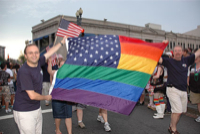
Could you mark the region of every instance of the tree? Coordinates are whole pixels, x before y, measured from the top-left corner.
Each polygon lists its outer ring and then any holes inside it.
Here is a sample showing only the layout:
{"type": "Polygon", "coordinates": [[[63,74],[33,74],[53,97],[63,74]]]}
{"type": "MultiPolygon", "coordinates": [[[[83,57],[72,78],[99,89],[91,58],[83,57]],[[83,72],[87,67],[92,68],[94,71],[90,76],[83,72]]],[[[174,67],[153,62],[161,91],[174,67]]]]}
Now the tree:
{"type": "Polygon", "coordinates": [[[25,63],[26,61],[26,59],[23,53],[21,51],[21,53],[18,59],[20,64],[21,65],[25,63]]]}

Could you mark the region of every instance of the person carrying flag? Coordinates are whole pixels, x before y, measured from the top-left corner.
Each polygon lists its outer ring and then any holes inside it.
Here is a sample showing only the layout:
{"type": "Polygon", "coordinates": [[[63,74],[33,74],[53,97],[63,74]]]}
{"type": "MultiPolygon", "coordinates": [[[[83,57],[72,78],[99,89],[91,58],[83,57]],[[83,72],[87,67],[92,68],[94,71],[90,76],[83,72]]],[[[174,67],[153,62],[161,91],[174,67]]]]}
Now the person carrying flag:
{"type": "Polygon", "coordinates": [[[186,112],[187,110],[187,80],[188,66],[192,65],[194,62],[196,58],[200,56],[200,48],[198,51],[191,55],[187,57],[182,57],[183,52],[181,46],[175,46],[174,49],[174,58],[160,58],[159,63],[163,65],[167,68],[168,72],[167,87],[166,93],[169,99],[171,105],[171,109],[172,113],[171,116],[171,120],[170,125],[168,131],[172,134],[179,134],[179,132],[177,130],[177,125],[180,118],[181,114],[186,112]]]}
{"type": "Polygon", "coordinates": [[[53,96],[49,95],[41,95],[42,91],[42,79],[43,81],[41,70],[41,66],[45,64],[45,60],[47,59],[57,51],[64,44],[67,37],[64,37],[61,42],[56,45],[50,49],[47,53],[43,54],[45,55],[40,57],[40,55],[39,48],[34,44],[27,45],[24,50],[24,54],[27,61],[24,64],[19,70],[17,78],[17,88],[13,110],[14,119],[16,123],[18,126],[20,133],[21,134],[33,133],[42,134],[42,113],[40,105],[40,100],[51,100],[53,96]]]}

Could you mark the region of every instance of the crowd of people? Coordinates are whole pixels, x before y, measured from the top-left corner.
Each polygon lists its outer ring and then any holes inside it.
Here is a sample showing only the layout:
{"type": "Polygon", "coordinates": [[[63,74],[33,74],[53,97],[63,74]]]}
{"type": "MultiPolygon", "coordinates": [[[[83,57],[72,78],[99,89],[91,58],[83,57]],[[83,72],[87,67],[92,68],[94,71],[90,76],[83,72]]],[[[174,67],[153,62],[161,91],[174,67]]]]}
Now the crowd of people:
{"type": "Polygon", "coordinates": [[[0,74],[1,77],[0,82],[0,108],[3,109],[5,108],[5,112],[7,113],[11,112],[12,107],[13,108],[15,93],[16,92],[17,74],[20,67],[20,65],[16,63],[14,64],[10,62],[6,61],[6,62],[1,63],[0,74]]]}
{"type": "MultiPolygon", "coordinates": [[[[200,78],[199,80],[200,72],[200,50],[196,49],[193,53],[191,49],[186,49],[182,50],[181,46],[175,46],[174,51],[172,52],[166,52],[160,59],[145,89],[146,89],[149,95],[149,102],[148,107],[157,112],[153,116],[153,118],[158,119],[163,119],[165,113],[171,113],[171,120],[168,131],[173,134],[180,134],[177,130],[177,125],[181,114],[187,112],[187,103],[197,104],[198,110],[200,114],[200,78]],[[167,106],[163,100],[163,97],[166,97],[167,106]],[[188,98],[189,95],[189,100],[188,98]]],[[[144,105],[144,90],[139,102],[138,105],[144,105]]],[[[200,122],[200,115],[195,120],[196,122],[200,122]]]]}
{"type": "MultiPolygon", "coordinates": [[[[1,109],[5,108],[5,112],[8,113],[13,110],[14,119],[19,129],[20,134],[24,134],[32,132],[36,132],[38,134],[42,134],[42,115],[40,103],[40,100],[45,100],[45,105],[48,106],[52,103],[53,117],[55,120],[55,134],[61,134],[60,127],[60,123],[61,119],[65,119],[65,122],[68,134],[72,134],[72,115],[73,107],[75,107],[75,111],[77,112],[78,124],[81,128],[85,128],[85,124],[83,122],[83,111],[87,106],[82,104],[70,103],[70,102],[54,100],[51,101],[52,97],[50,94],[55,83],[55,78],[57,71],[64,63],[62,55],[58,54],[57,65],[58,66],[52,67],[52,62],[51,55],[53,54],[66,43],[65,41],[67,37],[64,37],[61,42],[53,47],[41,57],[37,46],[33,44],[25,46],[24,54],[27,61],[21,67],[18,65],[13,65],[10,63],[1,63],[0,78],[0,99],[1,109]]],[[[171,113],[171,121],[168,130],[171,134],[179,134],[177,127],[178,122],[182,113],[187,112],[188,94],[190,94],[190,100],[192,104],[197,104],[199,113],[200,111],[200,50],[195,50],[193,54],[190,49],[183,49],[179,46],[175,46],[173,52],[166,52],[160,59],[149,81],[138,102],[138,105],[144,105],[145,92],[147,92],[149,96],[149,103],[147,107],[157,112],[153,116],[154,119],[163,119],[166,112],[171,113]],[[166,96],[166,102],[164,99],[166,96]]],[[[104,124],[104,128],[108,133],[111,129],[108,120],[107,110],[103,109],[99,109],[99,113],[96,120],[104,124]]],[[[200,116],[195,121],[200,123],[200,116]]],[[[166,43],[168,41],[162,41],[166,43]]]]}

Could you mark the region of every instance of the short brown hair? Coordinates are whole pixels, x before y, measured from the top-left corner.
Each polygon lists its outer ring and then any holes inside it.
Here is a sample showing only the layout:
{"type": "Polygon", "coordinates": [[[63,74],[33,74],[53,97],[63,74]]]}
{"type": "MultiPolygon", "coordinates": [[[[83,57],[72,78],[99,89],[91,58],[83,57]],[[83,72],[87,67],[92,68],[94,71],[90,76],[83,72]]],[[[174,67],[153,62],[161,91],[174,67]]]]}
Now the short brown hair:
{"type": "Polygon", "coordinates": [[[29,44],[28,46],[27,44],[24,50],[24,54],[26,54],[26,49],[31,46],[35,46],[39,49],[37,45],[35,44],[29,44]]]}

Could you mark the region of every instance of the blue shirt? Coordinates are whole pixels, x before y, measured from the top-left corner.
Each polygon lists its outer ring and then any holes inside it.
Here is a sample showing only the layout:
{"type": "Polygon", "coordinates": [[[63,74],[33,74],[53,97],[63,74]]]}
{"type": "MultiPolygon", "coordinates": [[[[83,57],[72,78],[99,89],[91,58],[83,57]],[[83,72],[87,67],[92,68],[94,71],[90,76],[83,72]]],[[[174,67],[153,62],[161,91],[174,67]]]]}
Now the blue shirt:
{"type": "Polygon", "coordinates": [[[186,57],[182,57],[180,61],[178,61],[172,58],[164,58],[163,56],[163,63],[162,63],[167,69],[168,76],[167,83],[167,84],[171,84],[176,88],[182,91],[187,91],[187,79],[188,67],[194,63],[195,59],[195,55],[193,54],[190,56],[186,57]]]}
{"type": "Polygon", "coordinates": [[[40,101],[36,100],[31,100],[28,95],[26,91],[27,90],[33,90],[37,93],[41,94],[42,92],[42,87],[43,77],[42,73],[41,68],[45,63],[45,57],[43,56],[41,56],[38,62],[38,66],[36,67],[31,67],[26,64],[28,63],[24,63],[24,65],[19,69],[17,77],[17,90],[15,96],[15,100],[13,109],[16,111],[21,111],[19,112],[27,111],[31,111],[36,110],[40,108],[40,101]]]}

